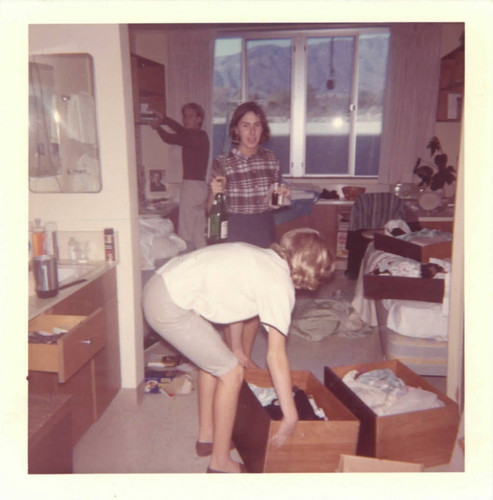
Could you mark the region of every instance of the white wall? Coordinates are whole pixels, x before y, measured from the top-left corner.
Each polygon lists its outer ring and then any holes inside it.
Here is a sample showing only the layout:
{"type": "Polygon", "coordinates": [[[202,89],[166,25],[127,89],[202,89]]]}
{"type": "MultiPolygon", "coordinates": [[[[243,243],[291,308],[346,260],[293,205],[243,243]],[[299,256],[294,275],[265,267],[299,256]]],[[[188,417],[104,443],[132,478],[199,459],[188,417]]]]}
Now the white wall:
{"type": "Polygon", "coordinates": [[[96,194],[61,194],[29,193],[29,219],[56,220],[59,231],[102,231],[106,227],[113,227],[117,233],[119,262],[117,271],[122,385],[126,388],[136,388],[143,378],[143,325],[140,298],[141,282],[140,271],[135,153],[128,33],[126,25],[108,24],[59,25],[31,25],[29,29],[29,53],[59,53],[82,52],[91,54],[94,59],[95,87],[103,190],[96,194]]]}

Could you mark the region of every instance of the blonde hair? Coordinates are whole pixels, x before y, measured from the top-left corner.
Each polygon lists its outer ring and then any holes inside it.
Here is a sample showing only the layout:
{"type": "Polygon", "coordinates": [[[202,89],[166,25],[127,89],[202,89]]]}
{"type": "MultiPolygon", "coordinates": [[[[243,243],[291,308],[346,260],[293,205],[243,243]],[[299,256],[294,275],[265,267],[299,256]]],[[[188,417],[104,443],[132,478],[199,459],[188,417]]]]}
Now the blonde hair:
{"type": "Polygon", "coordinates": [[[300,228],[285,233],[281,238],[280,243],[271,245],[271,248],[287,261],[290,269],[292,280],[296,288],[314,290],[319,286],[321,280],[330,276],[334,269],[334,263],[326,242],[320,235],[318,231],[308,228],[300,228]]]}

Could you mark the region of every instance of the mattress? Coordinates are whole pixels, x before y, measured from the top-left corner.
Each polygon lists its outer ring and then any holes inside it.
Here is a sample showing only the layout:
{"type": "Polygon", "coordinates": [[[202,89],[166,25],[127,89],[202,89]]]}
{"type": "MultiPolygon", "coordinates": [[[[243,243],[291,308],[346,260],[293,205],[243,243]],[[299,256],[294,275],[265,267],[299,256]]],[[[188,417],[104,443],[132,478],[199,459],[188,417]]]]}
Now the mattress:
{"type": "Polygon", "coordinates": [[[377,316],[379,323],[379,329],[385,360],[397,359],[421,376],[446,376],[447,372],[448,342],[445,340],[430,338],[421,338],[402,335],[387,327],[387,311],[381,301],[376,301],[377,316]]]}
{"type": "Polygon", "coordinates": [[[426,339],[403,336],[384,326],[379,327],[384,355],[386,360],[397,359],[421,376],[447,376],[447,341],[442,340],[426,339]]]}

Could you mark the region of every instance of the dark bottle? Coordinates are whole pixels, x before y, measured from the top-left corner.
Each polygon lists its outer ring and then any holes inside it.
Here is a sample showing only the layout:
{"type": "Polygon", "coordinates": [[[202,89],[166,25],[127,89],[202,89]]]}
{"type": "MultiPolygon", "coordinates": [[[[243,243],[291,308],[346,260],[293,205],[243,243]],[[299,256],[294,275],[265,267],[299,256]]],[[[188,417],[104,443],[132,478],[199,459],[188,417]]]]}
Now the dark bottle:
{"type": "Polygon", "coordinates": [[[228,215],[225,202],[225,198],[223,193],[217,193],[210,211],[208,221],[208,230],[207,237],[209,244],[221,243],[227,241],[228,231],[228,215]]]}
{"type": "Polygon", "coordinates": [[[283,196],[279,189],[279,183],[275,182],[277,183],[274,183],[273,190],[271,198],[271,202],[272,206],[282,206],[283,204],[283,196]]]}

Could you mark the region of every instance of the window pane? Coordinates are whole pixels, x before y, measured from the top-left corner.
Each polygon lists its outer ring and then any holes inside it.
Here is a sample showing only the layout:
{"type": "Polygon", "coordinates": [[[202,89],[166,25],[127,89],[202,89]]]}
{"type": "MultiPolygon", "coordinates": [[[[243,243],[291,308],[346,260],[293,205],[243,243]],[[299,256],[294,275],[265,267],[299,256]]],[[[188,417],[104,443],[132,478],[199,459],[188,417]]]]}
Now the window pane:
{"type": "Polygon", "coordinates": [[[339,36],[327,38],[309,38],[307,45],[307,85],[306,108],[306,149],[305,170],[306,174],[348,174],[348,159],[350,124],[349,110],[353,69],[352,65],[354,49],[354,38],[339,36]]]}
{"type": "Polygon", "coordinates": [[[265,111],[271,132],[271,139],[265,146],[275,152],[280,161],[282,174],[289,174],[290,136],[291,102],[291,81],[292,43],[289,39],[270,40],[248,40],[246,44],[246,65],[247,87],[246,92],[247,100],[253,100],[259,103],[265,111]]]}
{"type": "Polygon", "coordinates": [[[385,87],[389,34],[369,34],[360,36],[359,55],[359,73],[357,119],[356,124],[356,146],[355,175],[378,175],[382,122],[383,99],[385,87]]]}
{"type": "Polygon", "coordinates": [[[230,142],[227,132],[227,128],[232,114],[234,110],[241,100],[241,76],[242,72],[241,65],[241,53],[242,43],[241,38],[224,38],[215,40],[213,96],[213,128],[212,149],[213,158],[229,150],[230,142]]]}

